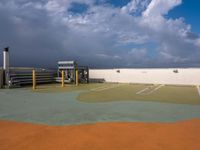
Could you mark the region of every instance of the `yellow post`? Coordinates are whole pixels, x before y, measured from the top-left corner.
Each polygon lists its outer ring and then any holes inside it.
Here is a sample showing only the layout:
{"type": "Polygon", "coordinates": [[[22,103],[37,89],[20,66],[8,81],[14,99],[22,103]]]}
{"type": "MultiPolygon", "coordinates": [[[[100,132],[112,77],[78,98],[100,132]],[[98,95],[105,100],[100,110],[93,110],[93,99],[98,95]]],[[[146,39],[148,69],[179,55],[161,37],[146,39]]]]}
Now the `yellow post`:
{"type": "Polygon", "coordinates": [[[78,69],[76,71],[76,86],[78,86],[79,82],[78,69]]]}
{"type": "Polygon", "coordinates": [[[32,82],[33,84],[32,89],[35,90],[36,88],[36,74],[34,69],[32,72],[32,82]]]}
{"type": "Polygon", "coordinates": [[[64,80],[65,80],[64,75],[64,70],[62,70],[62,87],[66,86],[65,85],[64,80]]]}

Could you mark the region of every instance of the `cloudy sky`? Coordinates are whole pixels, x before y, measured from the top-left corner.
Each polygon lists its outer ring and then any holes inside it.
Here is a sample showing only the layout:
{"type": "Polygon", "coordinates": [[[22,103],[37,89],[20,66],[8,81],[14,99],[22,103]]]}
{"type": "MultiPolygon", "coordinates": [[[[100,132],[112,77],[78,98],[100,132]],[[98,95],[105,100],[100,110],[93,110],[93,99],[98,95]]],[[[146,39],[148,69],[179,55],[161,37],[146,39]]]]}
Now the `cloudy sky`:
{"type": "MultiPolygon", "coordinates": [[[[0,47],[1,51],[6,45],[10,47],[11,62],[12,66],[56,67],[57,60],[76,60],[82,65],[87,65],[93,68],[142,67],[200,67],[200,18],[200,3],[196,0],[0,0],[0,47]]],[[[0,55],[0,65],[2,65],[2,52],[0,55]]]]}

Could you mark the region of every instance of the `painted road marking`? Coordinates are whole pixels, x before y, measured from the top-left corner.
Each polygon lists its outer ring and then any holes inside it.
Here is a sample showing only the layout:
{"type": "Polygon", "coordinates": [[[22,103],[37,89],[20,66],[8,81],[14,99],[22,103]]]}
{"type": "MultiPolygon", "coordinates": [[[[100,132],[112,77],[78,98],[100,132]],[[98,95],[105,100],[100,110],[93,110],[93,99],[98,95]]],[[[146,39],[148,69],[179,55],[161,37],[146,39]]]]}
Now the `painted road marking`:
{"type": "Polygon", "coordinates": [[[151,86],[144,89],[136,93],[136,94],[143,95],[148,95],[156,91],[165,85],[157,85],[159,86],[153,85],[155,86],[151,86]],[[145,93],[146,91],[150,90],[149,92],[145,93]],[[151,89],[152,89],[152,90],[151,91],[151,89]]]}
{"type": "Polygon", "coordinates": [[[152,93],[156,91],[165,85],[160,85],[151,91],[145,94],[147,94],[147,95],[152,93]]]}
{"type": "Polygon", "coordinates": [[[197,88],[197,90],[200,97],[200,86],[196,86],[197,88]]]}
{"type": "Polygon", "coordinates": [[[141,90],[136,93],[136,94],[140,94],[154,87],[156,85],[147,87],[146,88],[141,90]]]}
{"type": "Polygon", "coordinates": [[[117,85],[109,86],[102,88],[104,87],[94,90],[90,90],[93,91],[97,91],[95,92],[103,91],[109,89],[116,88],[122,86],[122,84],[117,85]]]}
{"type": "Polygon", "coordinates": [[[105,85],[98,87],[97,87],[89,90],[92,91],[96,91],[96,90],[108,87],[110,85],[105,85]]]}
{"type": "Polygon", "coordinates": [[[101,91],[109,89],[116,88],[122,86],[121,84],[116,86],[104,88],[97,91],[101,91]]]}

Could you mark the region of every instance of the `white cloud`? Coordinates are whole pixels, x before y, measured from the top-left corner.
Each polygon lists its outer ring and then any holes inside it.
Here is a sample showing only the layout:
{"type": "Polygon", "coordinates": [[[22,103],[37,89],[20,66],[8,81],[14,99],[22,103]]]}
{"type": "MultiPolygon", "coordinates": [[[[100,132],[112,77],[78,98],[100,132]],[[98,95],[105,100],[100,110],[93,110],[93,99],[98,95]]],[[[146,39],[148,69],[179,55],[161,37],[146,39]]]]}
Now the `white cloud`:
{"type": "Polygon", "coordinates": [[[143,12],[143,16],[148,17],[158,17],[160,15],[164,15],[166,14],[172,9],[178,5],[180,5],[182,2],[182,0],[152,0],[150,4],[149,4],[147,9],[143,12]]]}
{"type": "Polygon", "coordinates": [[[127,4],[127,5],[122,7],[121,10],[122,13],[134,13],[138,12],[136,13],[140,12],[148,6],[150,0],[132,0],[132,1],[127,4]]]}
{"type": "Polygon", "coordinates": [[[74,3],[79,3],[84,4],[91,5],[95,2],[92,0],[47,0],[47,2],[44,6],[44,9],[48,10],[47,11],[56,15],[57,14],[64,13],[66,12],[69,7],[70,9],[71,4],[74,3]]]}
{"type": "Polygon", "coordinates": [[[93,64],[97,66],[106,66],[113,63],[113,66],[142,66],[158,66],[164,64],[168,65],[183,64],[191,65],[195,63],[200,65],[199,57],[200,40],[199,36],[191,32],[191,25],[186,24],[184,18],[169,19],[164,16],[171,10],[183,2],[180,0],[133,0],[125,6],[120,8],[104,4],[96,5],[94,0],[36,0],[18,1],[12,0],[6,1],[4,0],[0,2],[0,17],[3,21],[0,38],[5,43],[13,43],[19,53],[23,50],[34,55],[39,57],[38,52],[42,51],[51,55],[51,59],[55,60],[55,58],[77,59],[81,62],[87,64],[93,64]],[[87,11],[82,14],[74,14],[68,10],[73,2],[89,5],[87,11]],[[9,36],[5,34],[9,31],[9,36]]]}
{"type": "Polygon", "coordinates": [[[197,45],[200,49],[200,38],[199,38],[195,41],[195,45],[197,45]]]}

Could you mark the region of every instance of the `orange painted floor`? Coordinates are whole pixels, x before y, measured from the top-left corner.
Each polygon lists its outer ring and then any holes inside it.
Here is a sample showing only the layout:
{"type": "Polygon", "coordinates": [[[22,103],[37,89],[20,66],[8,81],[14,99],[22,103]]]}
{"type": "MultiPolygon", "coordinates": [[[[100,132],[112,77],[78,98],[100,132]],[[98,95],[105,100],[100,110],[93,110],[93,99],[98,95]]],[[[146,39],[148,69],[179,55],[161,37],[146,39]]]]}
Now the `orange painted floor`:
{"type": "Polygon", "coordinates": [[[200,150],[200,119],[188,121],[175,123],[99,123],[87,125],[63,126],[56,126],[38,125],[26,123],[21,123],[9,121],[0,121],[0,150],[130,150],[189,150],[200,150]]]}

